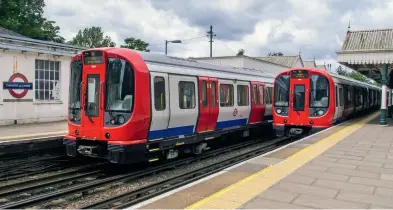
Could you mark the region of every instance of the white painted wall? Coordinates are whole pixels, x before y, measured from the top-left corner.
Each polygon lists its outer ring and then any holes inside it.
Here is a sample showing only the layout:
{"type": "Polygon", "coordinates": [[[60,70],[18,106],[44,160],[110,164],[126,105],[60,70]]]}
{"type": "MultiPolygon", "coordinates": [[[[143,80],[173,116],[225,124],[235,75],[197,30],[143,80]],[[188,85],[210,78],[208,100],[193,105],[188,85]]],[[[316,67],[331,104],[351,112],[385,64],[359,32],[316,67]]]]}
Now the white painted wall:
{"type": "Polygon", "coordinates": [[[193,58],[199,62],[210,63],[208,64],[224,65],[229,66],[246,68],[257,69],[276,75],[289,68],[282,66],[266,62],[261,60],[261,61],[241,56],[237,56],[235,57],[231,57],[205,58],[201,59],[193,58]]]}
{"type": "Polygon", "coordinates": [[[214,58],[216,57],[210,58],[202,58],[204,59],[192,58],[200,62],[207,63],[216,65],[220,65],[238,67],[243,67],[243,57],[239,56],[240,57],[220,57],[214,58]]]}
{"type": "Polygon", "coordinates": [[[263,71],[277,75],[285,70],[289,69],[288,68],[283,66],[278,65],[262,61],[258,61],[253,59],[248,58],[244,58],[244,68],[249,68],[260,69],[263,71]]]}
{"type": "Polygon", "coordinates": [[[38,53],[15,51],[7,51],[0,51],[0,83],[1,81],[0,90],[0,125],[14,124],[14,120],[17,120],[18,124],[26,123],[43,122],[65,120],[67,115],[68,91],[69,84],[68,86],[71,56],[63,56],[59,57],[45,54],[38,55],[38,53]],[[60,95],[59,100],[53,101],[40,101],[35,99],[35,59],[49,60],[54,61],[60,61],[60,73],[59,77],[60,85],[60,95]],[[33,102],[5,102],[4,99],[15,99],[9,92],[7,89],[3,90],[3,82],[8,80],[13,73],[14,59],[15,55],[17,58],[17,69],[18,73],[24,74],[27,78],[29,82],[33,83],[33,90],[29,90],[27,94],[23,99],[33,99],[33,102]]]}

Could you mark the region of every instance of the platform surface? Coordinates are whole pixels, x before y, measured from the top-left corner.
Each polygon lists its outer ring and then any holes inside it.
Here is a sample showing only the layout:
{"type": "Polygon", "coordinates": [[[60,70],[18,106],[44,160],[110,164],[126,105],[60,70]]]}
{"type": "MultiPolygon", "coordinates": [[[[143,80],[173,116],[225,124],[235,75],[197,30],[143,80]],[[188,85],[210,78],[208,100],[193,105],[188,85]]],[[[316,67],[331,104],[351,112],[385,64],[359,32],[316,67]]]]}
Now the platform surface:
{"type": "Polygon", "coordinates": [[[379,111],[366,116],[331,128],[265,155],[253,159],[243,164],[228,169],[207,179],[192,184],[129,208],[150,209],[216,209],[220,208],[233,209],[257,209],[278,208],[282,209],[303,208],[347,209],[384,208],[393,208],[393,125],[393,120],[387,121],[391,126],[379,127],[379,111]]]}
{"type": "Polygon", "coordinates": [[[67,121],[57,121],[55,122],[40,123],[28,124],[12,125],[0,126],[0,143],[12,140],[31,139],[43,137],[54,136],[59,136],[67,134],[67,121]]]}

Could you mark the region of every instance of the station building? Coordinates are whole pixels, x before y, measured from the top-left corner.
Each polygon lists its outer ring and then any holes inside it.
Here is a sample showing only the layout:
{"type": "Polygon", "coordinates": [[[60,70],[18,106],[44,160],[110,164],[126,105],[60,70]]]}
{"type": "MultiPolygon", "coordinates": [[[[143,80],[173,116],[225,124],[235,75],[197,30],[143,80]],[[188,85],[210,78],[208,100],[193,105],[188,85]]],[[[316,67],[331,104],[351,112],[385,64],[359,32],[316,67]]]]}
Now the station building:
{"type": "Polygon", "coordinates": [[[84,48],[80,48],[75,46],[31,39],[3,28],[0,28],[0,79],[2,84],[0,86],[0,125],[21,124],[26,123],[45,122],[65,120],[67,115],[67,105],[69,88],[68,84],[70,68],[70,63],[71,57],[84,48]]]}
{"type": "Polygon", "coordinates": [[[199,57],[197,58],[193,57],[190,58],[199,62],[209,63],[210,64],[223,65],[235,67],[253,69],[258,69],[263,71],[269,73],[276,75],[285,70],[289,68],[300,67],[304,67],[302,59],[300,55],[296,56],[277,56],[257,57],[253,57],[243,55],[239,55],[235,56],[231,56],[209,57],[199,57]]]}

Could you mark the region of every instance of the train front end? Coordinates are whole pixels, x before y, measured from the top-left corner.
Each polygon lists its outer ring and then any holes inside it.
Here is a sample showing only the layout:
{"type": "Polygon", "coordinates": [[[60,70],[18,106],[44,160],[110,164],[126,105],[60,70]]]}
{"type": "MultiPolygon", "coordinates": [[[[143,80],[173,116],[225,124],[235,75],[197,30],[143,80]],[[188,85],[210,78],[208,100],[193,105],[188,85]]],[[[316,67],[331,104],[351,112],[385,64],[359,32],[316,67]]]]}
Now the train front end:
{"type": "Polygon", "coordinates": [[[74,157],[78,155],[88,156],[107,159],[111,162],[120,164],[127,163],[139,162],[145,159],[147,129],[150,121],[149,115],[150,107],[149,96],[148,75],[147,70],[143,61],[136,52],[130,50],[114,48],[100,48],[85,51],[77,55],[72,58],[69,84],[68,125],[69,134],[64,137],[63,143],[66,148],[67,155],[74,157]],[[138,86],[139,92],[136,90],[138,86]]]}
{"type": "Polygon", "coordinates": [[[276,78],[274,84],[274,101],[272,109],[273,115],[273,127],[277,136],[294,136],[314,133],[325,128],[329,127],[334,116],[334,109],[332,109],[332,104],[334,104],[334,100],[330,96],[334,94],[332,87],[333,81],[327,73],[321,70],[307,68],[301,69],[291,69],[280,74],[276,78]]]}

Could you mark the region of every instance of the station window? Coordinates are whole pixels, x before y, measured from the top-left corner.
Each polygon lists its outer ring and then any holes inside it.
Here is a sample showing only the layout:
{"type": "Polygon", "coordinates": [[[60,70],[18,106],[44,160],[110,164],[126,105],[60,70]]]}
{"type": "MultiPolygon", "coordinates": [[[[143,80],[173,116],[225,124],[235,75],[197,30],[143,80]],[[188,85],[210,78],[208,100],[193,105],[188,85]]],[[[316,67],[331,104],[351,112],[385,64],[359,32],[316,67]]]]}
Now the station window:
{"type": "Polygon", "coordinates": [[[40,60],[36,58],[35,63],[35,100],[44,100],[48,101],[53,100],[60,100],[60,61],[40,60]]]}
{"type": "Polygon", "coordinates": [[[262,106],[264,103],[264,86],[260,85],[259,88],[259,95],[260,93],[259,97],[260,103],[262,106]]]}
{"type": "Polygon", "coordinates": [[[249,104],[249,89],[247,85],[238,85],[237,88],[237,99],[238,106],[248,106],[249,104]]]}
{"type": "Polygon", "coordinates": [[[182,109],[191,109],[195,108],[196,104],[195,99],[195,84],[194,82],[184,81],[180,81],[178,87],[179,85],[179,107],[182,109]]]}
{"type": "Polygon", "coordinates": [[[234,104],[234,90],[233,85],[229,84],[220,84],[220,106],[223,107],[232,107],[234,104]]]}
{"type": "Polygon", "coordinates": [[[158,77],[157,75],[154,79],[154,95],[155,109],[158,111],[164,110],[166,109],[166,105],[165,86],[165,81],[163,77],[158,77]]]}

